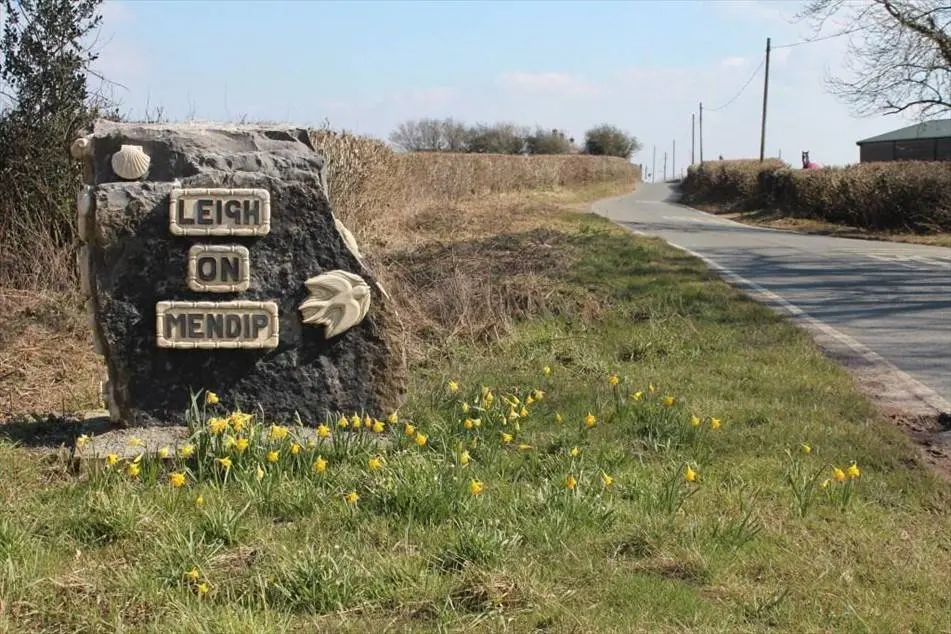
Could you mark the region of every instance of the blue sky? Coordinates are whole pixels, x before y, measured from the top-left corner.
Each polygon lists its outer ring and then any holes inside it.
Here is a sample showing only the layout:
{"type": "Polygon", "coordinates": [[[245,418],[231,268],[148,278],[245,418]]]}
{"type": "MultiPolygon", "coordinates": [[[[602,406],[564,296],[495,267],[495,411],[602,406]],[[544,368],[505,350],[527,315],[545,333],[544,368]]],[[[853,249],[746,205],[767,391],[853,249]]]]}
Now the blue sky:
{"type": "MultiPolygon", "coordinates": [[[[704,101],[704,154],[732,158],[758,156],[763,71],[728,108],[712,112],[735,96],[762,60],[767,35],[777,45],[800,41],[810,33],[806,25],[791,23],[800,2],[779,0],[637,1],[630,2],[498,1],[361,2],[189,0],[110,0],[103,5],[104,23],[98,38],[98,70],[115,83],[110,92],[133,118],[160,107],[173,119],[281,121],[313,126],[327,120],[332,126],[383,138],[406,118],[452,116],[468,122],[505,120],[525,125],[562,128],[581,139],[586,128],[607,121],[639,137],[645,148],[633,160],[650,165],[653,145],[657,147],[657,173],[661,171],[663,152],[676,153],[677,172],[690,163],[691,116],[704,101]]],[[[826,93],[823,79],[827,72],[841,70],[846,41],[842,38],[774,51],[771,69],[766,153],[796,162],[802,149],[823,165],[857,162],[856,140],[908,124],[910,120],[891,117],[853,118],[848,108],[826,93]]]]}

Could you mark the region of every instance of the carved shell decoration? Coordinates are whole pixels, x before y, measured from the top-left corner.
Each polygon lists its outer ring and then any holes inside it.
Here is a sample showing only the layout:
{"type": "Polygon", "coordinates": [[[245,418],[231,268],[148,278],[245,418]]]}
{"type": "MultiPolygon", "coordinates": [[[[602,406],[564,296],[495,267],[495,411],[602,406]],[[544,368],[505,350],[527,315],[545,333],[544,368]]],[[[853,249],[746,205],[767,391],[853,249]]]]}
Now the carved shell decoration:
{"type": "Polygon", "coordinates": [[[343,239],[345,245],[358,260],[362,260],[362,256],[356,243],[356,241],[353,235],[340,220],[335,217],[334,220],[335,226],[343,239]]]}
{"type": "Polygon", "coordinates": [[[144,151],[142,146],[134,145],[122,145],[119,151],[112,155],[111,164],[113,170],[116,175],[125,180],[137,180],[145,176],[149,169],[150,165],[150,158],[144,151]]]}
{"type": "Polygon", "coordinates": [[[329,339],[342,333],[361,322],[367,314],[370,304],[370,287],[359,275],[340,270],[334,270],[309,279],[304,283],[311,295],[298,307],[302,314],[302,321],[306,324],[323,324],[325,328],[325,338],[329,339]]]}

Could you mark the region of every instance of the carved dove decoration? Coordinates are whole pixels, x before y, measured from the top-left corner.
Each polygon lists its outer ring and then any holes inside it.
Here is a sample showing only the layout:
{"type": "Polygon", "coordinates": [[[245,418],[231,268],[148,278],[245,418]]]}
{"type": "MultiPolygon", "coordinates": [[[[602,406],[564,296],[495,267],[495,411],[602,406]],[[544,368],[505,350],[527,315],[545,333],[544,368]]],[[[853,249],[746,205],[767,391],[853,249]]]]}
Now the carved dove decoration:
{"type": "Polygon", "coordinates": [[[334,270],[309,279],[304,283],[311,295],[298,307],[302,314],[302,321],[306,324],[323,324],[325,328],[325,337],[329,339],[346,331],[362,321],[368,312],[370,303],[370,289],[367,283],[358,275],[343,270],[334,270]]]}

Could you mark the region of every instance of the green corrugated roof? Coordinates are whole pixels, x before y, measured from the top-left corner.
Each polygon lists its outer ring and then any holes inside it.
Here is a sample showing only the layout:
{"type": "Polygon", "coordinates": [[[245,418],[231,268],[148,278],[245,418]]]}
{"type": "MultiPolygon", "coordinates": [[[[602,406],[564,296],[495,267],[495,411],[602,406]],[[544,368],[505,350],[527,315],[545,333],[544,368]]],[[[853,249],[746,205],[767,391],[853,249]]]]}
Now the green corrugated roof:
{"type": "Polygon", "coordinates": [[[858,145],[869,143],[880,142],[903,141],[921,139],[951,137],[951,119],[945,119],[922,122],[883,134],[858,141],[858,145]]]}

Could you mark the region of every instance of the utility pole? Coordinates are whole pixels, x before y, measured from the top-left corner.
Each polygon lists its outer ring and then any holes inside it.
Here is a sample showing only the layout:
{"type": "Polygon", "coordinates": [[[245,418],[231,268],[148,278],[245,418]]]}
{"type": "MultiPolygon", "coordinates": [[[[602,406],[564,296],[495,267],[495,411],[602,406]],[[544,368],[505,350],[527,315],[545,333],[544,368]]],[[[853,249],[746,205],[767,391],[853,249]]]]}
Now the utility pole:
{"type": "Polygon", "coordinates": [[[676,176],[676,141],[677,140],[673,139],[672,153],[671,168],[671,180],[675,180],[676,176]]]}
{"type": "Polygon", "coordinates": [[[765,67],[764,87],[763,94],[763,103],[761,128],[760,161],[764,161],[767,106],[770,57],[771,45],[771,39],[767,38],[766,50],[765,67]]]}
{"type": "Polygon", "coordinates": [[[655,183],[656,161],[656,145],[653,145],[652,156],[651,182],[651,183],[655,183]]]}
{"type": "Polygon", "coordinates": [[[695,143],[696,123],[695,119],[696,115],[692,113],[691,116],[691,124],[692,128],[691,135],[691,165],[695,164],[695,143]]]}
{"type": "Polygon", "coordinates": [[[667,153],[665,150],[664,155],[663,170],[663,174],[664,182],[666,182],[667,178],[667,174],[666,170],[667,166],[667,153]]]}
{"type": "Polygon", "coordinates": [[[703,160],[703,106],[701,101],[699,107],[699,159],[702,166],[703,160]]]}

